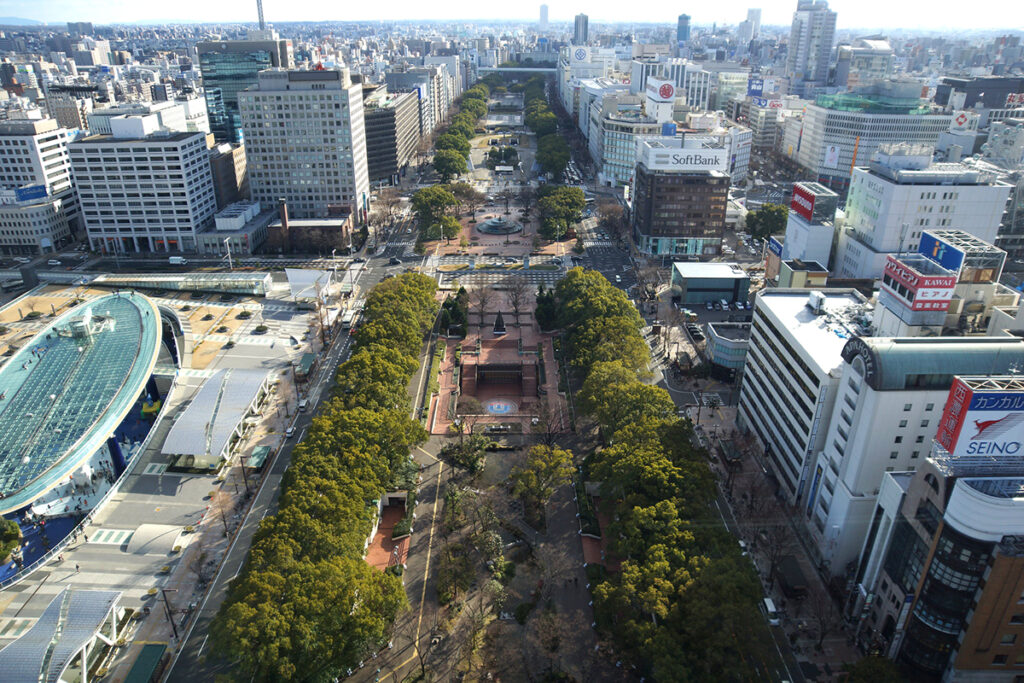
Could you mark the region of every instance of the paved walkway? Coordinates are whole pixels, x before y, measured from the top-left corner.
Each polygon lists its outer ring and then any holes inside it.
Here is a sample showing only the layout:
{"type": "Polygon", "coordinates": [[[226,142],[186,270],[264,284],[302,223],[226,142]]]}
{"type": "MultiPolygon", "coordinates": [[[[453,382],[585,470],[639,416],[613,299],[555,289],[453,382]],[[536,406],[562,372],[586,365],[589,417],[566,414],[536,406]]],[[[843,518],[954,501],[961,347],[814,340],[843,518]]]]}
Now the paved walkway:
{"type": "Polygon", "coordinates": [[[392,540],[392,533],[394,528],[403,517],[405,513],[404,506],[389,505],[384,507],[381,513],[381,519],[375,536],[367,550],[366,562],[379,569],[383,570],[390,566],[398,564],[405,564],[408,557],[409,535],[397,540],[392,540]]]}

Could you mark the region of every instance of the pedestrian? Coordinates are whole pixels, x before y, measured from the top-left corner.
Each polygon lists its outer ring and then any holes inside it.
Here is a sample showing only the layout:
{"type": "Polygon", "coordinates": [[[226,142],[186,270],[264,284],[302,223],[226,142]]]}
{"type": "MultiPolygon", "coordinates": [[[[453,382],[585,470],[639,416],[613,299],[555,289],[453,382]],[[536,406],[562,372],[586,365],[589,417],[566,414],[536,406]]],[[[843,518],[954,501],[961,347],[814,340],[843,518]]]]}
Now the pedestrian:
{"type": "Polygon", "coordinates": [[[77,562],[75,565],[76,573],[80,573],[80,566],[77,562]]]}

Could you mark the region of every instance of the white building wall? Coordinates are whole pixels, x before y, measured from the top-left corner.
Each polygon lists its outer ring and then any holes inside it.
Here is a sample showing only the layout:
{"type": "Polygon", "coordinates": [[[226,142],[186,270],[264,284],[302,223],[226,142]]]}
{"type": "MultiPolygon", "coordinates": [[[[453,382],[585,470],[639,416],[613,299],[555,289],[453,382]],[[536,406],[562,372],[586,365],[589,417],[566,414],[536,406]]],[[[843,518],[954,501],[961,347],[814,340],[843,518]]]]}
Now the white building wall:
{"type": "Polygon", "coordinates": [[[827,266],[830,259],[834,233],[834,226],[830,224],[811,224],[791,211],[788,217],[782,256],[783,260],[797,259],[805,261],[815,261],[827,266]]]}

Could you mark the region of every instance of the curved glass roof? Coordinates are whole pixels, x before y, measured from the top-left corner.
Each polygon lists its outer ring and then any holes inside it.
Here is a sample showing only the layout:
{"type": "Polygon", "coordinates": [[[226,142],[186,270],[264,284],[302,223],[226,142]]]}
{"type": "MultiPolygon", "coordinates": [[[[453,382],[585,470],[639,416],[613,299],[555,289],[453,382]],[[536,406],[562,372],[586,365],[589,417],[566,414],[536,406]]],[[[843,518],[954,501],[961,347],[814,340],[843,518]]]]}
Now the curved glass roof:
{"type": "Polygon", "coordinates": [[[56,318],[0,368],[0,514],[27,505],[70,473],[101,446],[132,407],[149,378],[158,355],[161,325],[157,309],[149,299],[139,294],[113,294],[86,302],[56,318]]]}

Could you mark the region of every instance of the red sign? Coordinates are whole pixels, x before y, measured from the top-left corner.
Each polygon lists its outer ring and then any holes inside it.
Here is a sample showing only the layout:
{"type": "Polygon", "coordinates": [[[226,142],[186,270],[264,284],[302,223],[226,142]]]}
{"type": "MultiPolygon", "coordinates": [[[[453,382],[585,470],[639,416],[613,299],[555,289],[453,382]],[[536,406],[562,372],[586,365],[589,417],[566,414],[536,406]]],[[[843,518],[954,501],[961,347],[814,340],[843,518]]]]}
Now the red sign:
{"type": "Polygon", "coordinates": [[[815,196],[811,194],[798,185],[794,185],[793,190],[793,196],[791,202],[791,210],[795,211],[809,222],[813,222],[813,212],[815,200],[815,196]]]}
{"type": "Polygon", "coordinates": [[[913,311],[944,311],[948,309],[956,284],[956,276],[925,276],[899,261],[896,257],[888,256],[884,270],[883,285],[910,305],[913,311]],[[898,293],[894,287],[885,282],[885,277],[907,289],[907,294],[898,293]]]}
{"type": "MultiPolygon", "coordinates": [[[[894,280],[912,291],[916,291],[920,284],[921,277],[916,272],[900,263],[892,256],[888,256],[884,271],[884,275],[888,275],[894,280]]],[[[796,195],[794,194],[794,200],[796,195]]]]}
{"type": "Polygon", "coordinates": [[[674,88],[670,83],[665,83],[660,86],[659,90],[659,94],[662,98],[667,99],[671,98],[674,93],[674,88]]]}
{"type": "Polygon", "coordinates": [[[1010,106],[1024,104],[1024,93],[1011,93],[1007,95],[1005,106],[1009,107],[1010,106]]]}
{"type": "Polygon", "coordinates": [[[936,439],[941,446],[950,453],[954,452],[970,404],[973,391],[958,376],[954,381],[949,393],[938,428],[936,439]]]}

